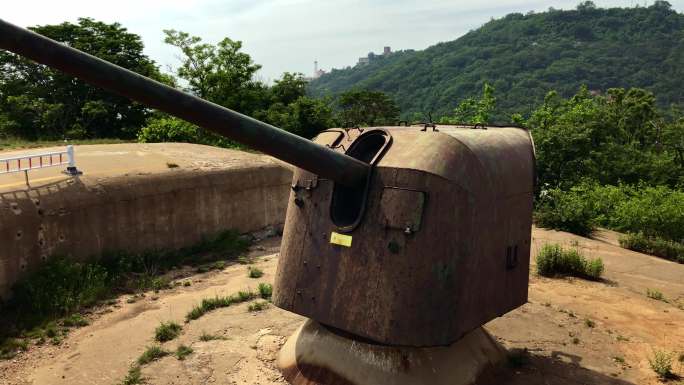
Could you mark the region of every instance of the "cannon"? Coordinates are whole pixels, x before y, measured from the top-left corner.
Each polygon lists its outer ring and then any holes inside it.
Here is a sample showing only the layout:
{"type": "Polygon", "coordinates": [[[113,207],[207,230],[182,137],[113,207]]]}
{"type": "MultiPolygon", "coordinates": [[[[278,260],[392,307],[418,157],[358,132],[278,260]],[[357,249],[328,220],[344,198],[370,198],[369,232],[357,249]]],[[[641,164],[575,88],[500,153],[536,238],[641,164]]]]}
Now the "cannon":
{"type": "MultiPolygon", "coordinates": [[[[443,347],[452,345],[482,325],[527,302],[535,155],[529,131],[515,127],[419,125],[325,130],[311,141],[170,87],[0,20],[0,47],[72,75],[87,82],[188,121],[280,159],[295,166],[272,301],[276,306],[312,319],[328,333],[376,346],[402,347],[443,347]]],[[[302,373],[288,377],[293,383],[337,383],[323,380],[306,382],[291,380],[302,373]]]]}

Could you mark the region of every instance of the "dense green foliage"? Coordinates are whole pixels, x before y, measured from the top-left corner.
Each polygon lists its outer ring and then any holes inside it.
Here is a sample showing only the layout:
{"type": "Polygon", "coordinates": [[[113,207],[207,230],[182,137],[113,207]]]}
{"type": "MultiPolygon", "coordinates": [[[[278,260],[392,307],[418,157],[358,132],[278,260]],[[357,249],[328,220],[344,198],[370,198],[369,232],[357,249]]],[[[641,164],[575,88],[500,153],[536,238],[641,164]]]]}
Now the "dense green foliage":
{"type": "Polygon", "coordinates": [[[399,119],[399,109],[393,99],[381,92],[362,90],[357,91],[353,90],[344,93],[339,96],[338,101],[340,112],[340,117],[344,122],[345,127],[357,125],[370,126],[395,125],[399,119]]]}
{"type": "MultiPolygon", "coordinates": [[[[127,99],[88,85],[71,77],[5,51],[0,51],[0,129],[0,137],[18,137],[30,139],[133,138],[148,116],[150,110],[127,99]]],[[[161,75],[153,61],[143,54],[143,45],[139,36],[130,33],[118,23],[107,24],[88,19],[79,19],[77,24],[66,23],[31,28],[36,32],[146,76],[169,82],[169,78],[161,75]]]]}
{"type": "Polygon", "coordinates": [[[622,236],[619,240],[619,242],[622,247],[632,250],[657,256],[684,264],[684,243],[676,242],[658,237],[650,237],[646,236],[642,233],[632,233],[622,236]]]}
{"type": "Polygon", "coordinates": [[[456,40],[438,44],[421,51],[400,52],[387,57],[379,56],[368,65],[333,71],[312,82],[310,89],[316,95],[335,95],[350,89],[366,89],[385,92],[395,98],[405,116],[432,111],[435,116],[446,115],[463,100],[476,94],[487,81],[498,91],[499,110],[493,116],[494,122],[508,122],[513,113],[528,114],[541,103],[549,90],[557,90],[562,97],[569,97],[584,83],[592,91],[603,92],[616,87],[641,87],[658,95],[657,105],[666,109],[671,105],[684,106],[681,91],[684,87],[684,15],[676,13],[666,1],[657,1],[649,7],[601,9],[585,2],[574,10],[563,11],[550,9],[543,13],[514,13],[490,22],[456,40]]]}
{"type": "Polygon", "coordinates": [[[538,225],[568,231],[582,235],[590,234],[597,225],[625,232],[642,233],[648,237],[658,237],[671,241],[680,242],[684,241],[684,191],[663,186],[600,185],[593,183],[583,183],[565,190],[554,188],[542,191],[534,217],[538,225]]]}
{"type": "Polygon", "coordinates": [[[587,259],[581,254],[579,250],[574,248],[566,249],[557,244],[545,244],[538,253],[536,259],[537,274],[548,277],[567,276],[572,276],[589,279],[596,280],[600,279],[604,269],[603,261],[599,258],[593,259],[587,259]]]}

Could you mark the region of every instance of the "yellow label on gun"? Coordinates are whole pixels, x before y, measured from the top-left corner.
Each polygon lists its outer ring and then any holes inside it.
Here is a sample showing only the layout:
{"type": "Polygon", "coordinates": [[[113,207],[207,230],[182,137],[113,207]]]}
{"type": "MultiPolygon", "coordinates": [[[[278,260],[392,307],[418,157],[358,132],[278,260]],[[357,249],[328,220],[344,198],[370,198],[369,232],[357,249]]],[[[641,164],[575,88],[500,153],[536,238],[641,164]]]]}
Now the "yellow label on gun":
{"type": "Polygon", "coordinates": [[[338,245],[347,247],[351,247],[352,243],[352,236],[340,234],[335,232],[331,233],[330,243],[338,245]]]}

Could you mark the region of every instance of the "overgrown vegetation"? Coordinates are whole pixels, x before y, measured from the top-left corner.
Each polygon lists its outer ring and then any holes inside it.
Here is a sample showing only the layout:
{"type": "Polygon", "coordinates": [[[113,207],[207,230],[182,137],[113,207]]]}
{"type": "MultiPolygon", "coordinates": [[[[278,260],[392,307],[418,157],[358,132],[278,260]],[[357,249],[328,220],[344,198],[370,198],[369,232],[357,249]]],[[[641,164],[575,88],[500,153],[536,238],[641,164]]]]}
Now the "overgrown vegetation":
{"type": "Polygon", "coordinates": [[[11,341],[28,339],[38,341],[48,339],[53,343],[61,343],[62,333],[68,332],[68,327],[84,326],[88,322],[76,312],[120,293],[132,293],[148,290],[162,290],[170,287],[170,281],[161,275],[170,269],[187,264],[191,265],[234,258],[246,250],[250,242],[235,231],[225,231],[213,237],[204,239],[194,246],[175,251],[157,251],[132,255],[120,253],[107,255],[95,262],[81,262],[59,257],[52,258],[40,268],[15,285],[13,299],[3,307],[0,333],[0,356],[10,356],[19,351],[11,341]],[[59,319],[64,328],[59,329],[53,321],[59,319]]]}
{"type": "Polygon", "coordinates": [[[544,244],[540,250],[536,258],[537,271],[539,275],[548,277],[569,276],[573,276],[593,280],[599,280],[604,270],[603,262],[600,258],[590,259],[586,259],[577,248],[566,249],[557,244],[544,244]]]}
{"type": "Polygon", "coordinates": [[[162,322],[155,330],[155,340],[159,342],[166,342],[174,339],[179,336],[182,330],[182,326],[178,323],[171,321],[166,322],[162,322]]]}
{"type": "Polygon", "coordinates": [[[121,385],[138,385],[144,382],[142,375],[140,366],[134,364],[129,370],[125,378],[122,380],[121,385]]]}
{"type": "Polygon", "coordinates": [[[638,233],[629,233],[619,238],[619,242],[622,247],[632,250],[657,256],[684,264],[684,244],[675,241],[667,240],[657,236],[649,237],[640,232],[638,233]]]}

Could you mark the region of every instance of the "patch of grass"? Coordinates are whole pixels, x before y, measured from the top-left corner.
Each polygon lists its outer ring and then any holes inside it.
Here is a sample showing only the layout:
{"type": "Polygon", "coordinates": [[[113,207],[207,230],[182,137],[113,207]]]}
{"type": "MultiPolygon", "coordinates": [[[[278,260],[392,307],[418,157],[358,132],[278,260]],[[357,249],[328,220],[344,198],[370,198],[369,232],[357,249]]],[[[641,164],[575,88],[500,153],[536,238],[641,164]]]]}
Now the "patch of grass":
{"type": "Polygon", "coordinates": [[[249,305],[248,310],[250,312],[255,312],[264,310],[269,307],[269,303],[266,301],[258,301],[249,305]]]}
{"type": "Polygon", "coordinates": [[[264,274],[262,270],[256,267],[251,266],[249,267],[248,268],[248,277],[251,278],[261,278],[264,274]]]}
{"type": "Polygon", "coordinates": [[[625,357],[619,356],[613,356],[612,359],[617,363],[624,365],[626,362],[624,358],[625,357]]]}
{"type": "MultiPolygon", "coordinates": [[[[95,262],[81,262],[57,256],[51,257],[46,263],[17,283],[13,289],[13,298],[2,306],[0,317],[0,341],[19,336],[22,330],[30,330],[47,323],[75,313],[84,308],[110,300],[113,296],[123,293],[139,293],[152,289],[156,291],[169,288],[169,280],[162,276],[173,267],[184,265],[194,265],[233,258],[245,252],[251,241],[235,231],[224,231],[215,236],[206,238],[191,247],[178,250],[153,250],[137,254],[123,253],[111,253],[95,258],[95,262]]],[[[126,302],[133,303],[139,297],[130,297],[126,302]]],[[[82,321],[67,319],[67,324],[74,321],[74,326],[82,321]]]]}
{"type": "Polygon", "coordinates": [[[673,354],[668,352],[658,350],[653,352],[653,356],[648,358],[649,364],[651,368],[658,376],[661,380],[665,380],[673,377],[672,366],[673,358],[673,354]]]}
{"type": "Polygon", "coordinates": [[[586,319],[584,320],[585,326],[586,326],[590,328],[594,328],[596,326],[594,321],[590,319],[586,319]]]}
{"type": "Polygon", "coordinates": [[[186,323],[197,319],[209,312],[219,308],[229,307],[233,304],[244,302],[254,299],[258,295],[250,291],[239,291],[238,293],[230,296],[221,297],[217,296],[212,298],[206,298],[202,299],[201,303],[189,311],[186,315],[186,323]]]}
{"type": "Polygon", "coordinates": [[[593,280],[599,280],[604,270],[603,261],[599,258],[588,260],[582,255],[578,249],[565,249],[557,244],[544,244],[536,257],[537,270],[538,274],[547,277],[570,276],[593,280]]]}
{"type": "Polygon", "coordinates": [[[214,261],[213,268],[216,270],[223,270],[226,266],[226,262],[224,261],[216,261],[215,263],[214,261]]]}
{"type": "Polygon", "coordinates": [[[145,365],[149,363],[157,360],[171,353],[164,349],[160,346],[154,344],[153,346],[147,347],[143,354],[138,358],[137,363],[140,365],[145,365]]]}
{"type": "Polygon", "coordinates": [[[14,358],[18,352],[23,351],[27,351],[29,347],[28,339],[20,338],[9,338],[3,342],[0,346],[0,359],[6,360],[14,358]]]}
{"type": "Polygon", "coordinates": [[[175,353],[176,356],[178,360],[183,360],[189,355],[194,352],[192,348],[185,345],[180,345],[177,349],[175,353]]]}
{"type": "Polygon", "coordinates": [[[184,287],[188,287],[192,285],[192,282],[189,280],[187,280],[183,282],[183,285],[184,287]]]}
{"type": "Polygon", "coordinates": [[[659,237],[651,237],[647,236],[642,233],[629,233],[619,238],[619,242],[622,247],[631,250],[656,256],[684,264],[684,244],[659,237]]]}
{"type": "Polygon", "coordinates": [[[647,287],[646,292],[647,297],[656,300],[666,302],[668,302],[663,293],[658,290],[654,289],[650,289],[648,288],[647,287]]]}
{"type": "Polygon", "coordinates": [[[258,287],[259,294],[262,299],[270,300],[272,296],[273,290],[273,288],[271,284],[267,283],[260,283],[258,287]]]}
{"type": "Polygon", "coordinates": [[[179,336],[182,330],[182,326],[172,321],[167,322],[162,322],[155,330],[155,340],[159,342],[166,342],[174,339],[179,336]]]}
{"type": "Polygon", "coordinates": [[[250,257],[245,255],[242,255],[237,258],[237,262],[240,264],[246,265],[251,264],[254,262],[253,258],[250,257]]]}
{"type": "Polygon", "coordinates": [[[205,342],[215,340],[225,340],[225,338],[221,336],[215,335],[214,335],[204,332],[203,331],[199,338],[201,342],[202,341],[205,342]]]}
{"type": "Polygon", "coordinates": [[[167,162],[166,164],[167,168],[178,168],[179,166],[178,164],[170,162],[167,162]]]}
{"type": "Polygon", "coordinates": [[[62,320],[62,325],[66,327],[83,327],[89,325],[89,321],[86,319],[81,315],[77,313],[76,313],[62,320]]]}
{"type": "Polygon", "coordinates": [[[142,375],[140,366],[135,365],[130,368],[126,376],[119,385],[137,385],[145,383],[142,375]]]}

